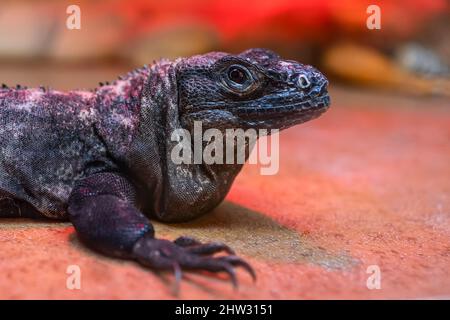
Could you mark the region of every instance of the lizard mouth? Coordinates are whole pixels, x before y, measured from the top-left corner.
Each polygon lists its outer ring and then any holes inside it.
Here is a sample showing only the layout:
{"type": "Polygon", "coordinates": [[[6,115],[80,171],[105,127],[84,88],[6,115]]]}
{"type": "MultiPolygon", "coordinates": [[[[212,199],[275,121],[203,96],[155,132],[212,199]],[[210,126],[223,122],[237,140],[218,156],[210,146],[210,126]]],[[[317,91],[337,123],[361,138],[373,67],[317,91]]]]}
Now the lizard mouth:
{"type": "Polygon", "coordinates": [[[257,107],[251,106],[246,106],[238,107],[233,111],[241,118],[247,120],[250,127],[266,127],[283,129],[317,118],[329,108],[330,102],[330,97],[327,92],[321,95],[302,102],[288,104],[284,104],[272,106],[261,106],[257,107]]]}
{"type": "MultiPolygon", "coordinates": [[[[330,104],[330,97],[327,92],[323,92],[319,95],[300,102],[289,103],[286,101],[272,101],[269,103],[252,103],[248,105],[240,105],[231,107],[227,105],[208,104],[195,106],[201,110],[195,112],[191,109],[187,109],[181,116],[182,119],[193,119],[199,121],[204,121],[213,128],[216,120],[226,118],[224,121],[230,121],[229,125],[238,126],[244,129],[254,128],[257,129],[275,129],[282,130],[314,119],[318,117],[328,109],[330,104]],[[233,118],[235,122],[230,122],[233,118]],[[214,114],[214,117],[210,116],[214,114]]],[[[225,127],[222,123],[219,127],[225,127]]]]}
{"type": "Polygon", "coordinates": [[[315,98],[297,103],[284,104],[277,106],[249,106],[237,107],[233,110],[237,113],[242,116],[248,115],[250,117],[255,115],[269,115],[273,114],[275,116],[280,115],[300,113],[304,112],[306,113],[313,112],[324,109],[328,108],[330,104],[330,98],[328,94],[326,94],[315,98]]]}

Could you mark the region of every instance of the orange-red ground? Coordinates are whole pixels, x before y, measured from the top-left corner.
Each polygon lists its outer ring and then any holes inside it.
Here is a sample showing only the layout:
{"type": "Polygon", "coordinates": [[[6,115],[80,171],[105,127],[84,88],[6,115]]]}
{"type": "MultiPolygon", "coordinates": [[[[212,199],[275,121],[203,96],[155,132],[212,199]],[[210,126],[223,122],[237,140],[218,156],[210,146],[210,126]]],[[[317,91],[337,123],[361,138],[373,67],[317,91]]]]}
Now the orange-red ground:
{"type": "MultiPolygon", "coordinates": [[[[203,299],[253,298],[286,299],[313,298],[450,298],[450,100],[397,97],[339,88],[332,91],[332,108],[318,120],[288,130],[280,135],[280,172],[274,176],[261,176],[256,165],[247,165],[236,181],[225,203],[208,216],[188,224],[170,225],[156,224],[157,234],[171,238],[184,234],[207,240],[225,241],[252,263],[259,277],[255,285],[244,272],[239,272],[241,288],[234,292],[224,276],[186,273],[178,298],[203,299]],[[381,272],[381,290],[370,290],[366,287],[367,269],[371,265],[379,265],[381,272]]],[[[153,273],[132,262],[120,261],[100,256],[83,247],[76,238],[73,227],[67,223],[36,222],[27,220],[0,220],[0,298],[58,298],[71,299],[101,298],[172,299],[173,276],[168,273],[153,273]],[[81,290],[66,289],[66,266],[75,264],[81,267],[81,290]]]]}

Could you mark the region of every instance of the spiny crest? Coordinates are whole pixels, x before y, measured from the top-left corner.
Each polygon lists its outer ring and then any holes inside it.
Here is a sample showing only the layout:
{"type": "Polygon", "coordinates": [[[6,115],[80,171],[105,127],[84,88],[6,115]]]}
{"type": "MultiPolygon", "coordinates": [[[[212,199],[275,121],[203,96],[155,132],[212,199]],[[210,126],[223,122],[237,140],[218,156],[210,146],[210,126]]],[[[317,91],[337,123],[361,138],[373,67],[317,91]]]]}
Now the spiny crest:
{"type": "MultiPolygon", "coordinates": [[[[14,87],[10,87],[4,83],[3,82],[0,88],[2,90],[28,90],[29,88],[28,86],[24,86],[20,84],[18,84],[14,87]]],[[[50,89],[48,86],[47,88],[41,85],[37,88],[40,90],[44,92],[50,91],[50,89]]]]}

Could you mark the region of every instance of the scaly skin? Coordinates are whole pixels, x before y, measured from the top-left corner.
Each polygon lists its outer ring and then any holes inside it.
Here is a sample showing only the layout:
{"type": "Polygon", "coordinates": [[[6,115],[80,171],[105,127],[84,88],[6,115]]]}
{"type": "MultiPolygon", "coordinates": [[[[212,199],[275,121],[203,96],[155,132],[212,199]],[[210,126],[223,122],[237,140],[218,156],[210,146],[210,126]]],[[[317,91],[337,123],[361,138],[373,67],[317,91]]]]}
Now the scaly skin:
{"type": "Polygon", "coordinates": [[[216,128],[220,130],[242,128],[284,129],[317,117],[328,108],[327,79],[315,69],[293,61],[283,60],[273,52],[262,49],[251,49],[237,55],[216,52],[173,61],[163,60],[151,66],[136,70],[111,84],[106,84],[92,91],[71,91],[66,93],[42,88],[0,88],[0,216],[31,216],[70,219],[80,239],[88,246],[107,255],[136,260],[152,269],[174,269],[179,281],[182,268],[228,273],[234,285],[238,285],[233,267],[242,266],[255,278],[254,270],[226,245],[216,242],[203,244],[189,237],[182,237],[172,242],[156,238],[149,217],[168,222],[187,221],[211,211],[224,199],[241,168],[242,164],[176,164],[171,161],[170,154],[175,142],[170,139],[174,129],[187,129],[192,133],[194,120],[202,121],[203,129],[216,128]],[[228,255],[218,257],[213,254],[224,250],[228,255]]]}

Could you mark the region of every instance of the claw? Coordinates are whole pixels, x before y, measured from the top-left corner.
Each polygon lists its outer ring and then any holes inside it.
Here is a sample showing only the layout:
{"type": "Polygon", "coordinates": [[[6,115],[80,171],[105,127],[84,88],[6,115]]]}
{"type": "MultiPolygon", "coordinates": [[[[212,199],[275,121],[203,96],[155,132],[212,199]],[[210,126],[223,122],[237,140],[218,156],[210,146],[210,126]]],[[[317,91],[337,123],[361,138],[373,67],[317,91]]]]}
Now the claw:
{"type": "Polygon", "coordinates": [[[178,262],[174,260],[172,264],[173,266],[175,278],[175,282],[173,290],[175,296],[178,296],[180,285],[182,277],[182,271],[180,266],[178,262]]]}
{"type": "Polygon", "coordinates": [[[196,246],[190,247],[189,250],[190,253],[206,255],[208,255],[223,251],[227,252],[229,254],[233,255],[236,253],[230,247],[222,243],[214,242],[210,243],[202,244],[196,246]]]}
{"type": "Polygon", "coordinates": [[[181,281],[183,276],[182,269],[193,270],[203,270],[211,272],[223,272],[227,273],[234,288],[238,289],[238,280],[236,274],[235,267],[241,267],[247,271],[256,282],[256,274],[252,267],[245,261],[234,254],[234,252],[226,245],[221,243],[215,242],[203,244],[192,238],[186,237],[181,237],[173,242],[167,240],[157,239],[152,237],[141,238],[133,248],[133,252],[134,258],[144,265],[157,269],[173,269],[175,278],[174,289],[174,294],[178,295],[181,281]],[[227,251],[230,255],[216,257],[211,255],[220,251],[227,251]]]}
{"type": "Polygon", "coordinates": [[[213,242],[204,244],[194,238],[182,236],[174,240],[174,244],[184,248],[188,248],[189,253],[197,254],[208,255],[223,251],[227,252],[229,254],[233,255],[236,253],[230,247],[222,243],[218,242],[213,242]]]}
{"type": "Polygon", "coordinates": [[[255,283],[257,278],[256,273],[252,267],[244,260],[237,256],[233,256],[235,255],[231,256],[219,257],[220,260],[229,263],[234,266],[240,266],[246,270],[249,273],[255,283]]]}
{"type": "Polygon", "coordinates": [[[232,266],[227,264],[225,264],[223,265],[223,269],[230,277],[230,279],[232,283],[234,289],[237,290],[238,288],[238,283],[237,279],[236,274],[232,266]]]}

